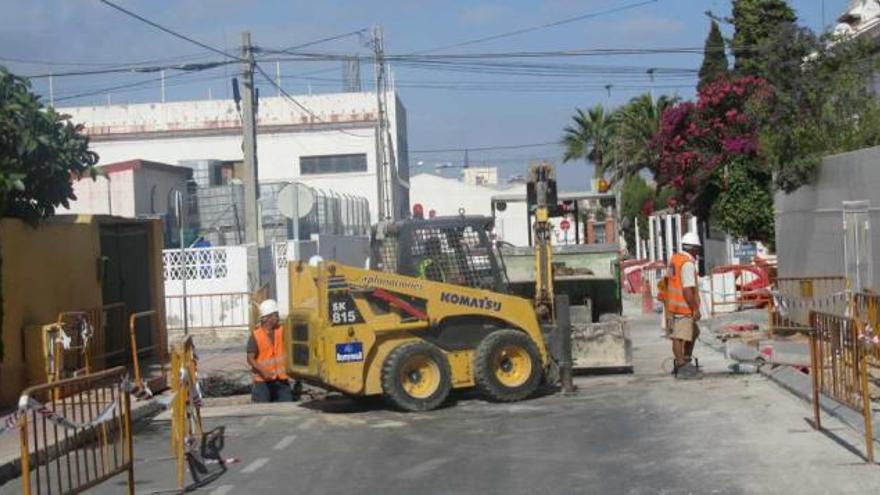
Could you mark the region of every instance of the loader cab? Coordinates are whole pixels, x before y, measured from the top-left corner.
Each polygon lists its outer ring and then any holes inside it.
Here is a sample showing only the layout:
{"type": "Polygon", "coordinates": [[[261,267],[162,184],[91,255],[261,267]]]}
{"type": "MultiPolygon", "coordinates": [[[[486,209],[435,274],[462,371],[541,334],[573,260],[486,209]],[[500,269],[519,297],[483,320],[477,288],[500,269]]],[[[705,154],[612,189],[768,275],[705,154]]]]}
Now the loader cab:
{"type": "Polygon", "coordinates": [[[370,269],[481,289],[506,292],[508,284],[499,255],[494,245],[492,233],[494,222],[491,217],[462,215],[453,217],[437,217],[429,219],[409,219],[392,222],[381,222],[372,228],[370,269]]]}

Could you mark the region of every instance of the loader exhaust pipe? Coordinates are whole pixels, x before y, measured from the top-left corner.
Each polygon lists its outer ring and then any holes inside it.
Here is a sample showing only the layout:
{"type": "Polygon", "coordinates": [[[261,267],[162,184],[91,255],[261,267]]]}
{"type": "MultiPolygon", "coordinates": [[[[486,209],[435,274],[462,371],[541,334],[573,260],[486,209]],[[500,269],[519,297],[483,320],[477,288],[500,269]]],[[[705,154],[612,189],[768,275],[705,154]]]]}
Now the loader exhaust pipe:
{"type": "Polygon", "coordinates": [[[555,341],[556,353],[560,374],[560,380],[562,388],[564,394],[572,394],[576,391],[573,381],[573,370],[571,328],[569,305],[569,296],[565,294],[555,295],[556,327],[556,337],[555,341]]]}

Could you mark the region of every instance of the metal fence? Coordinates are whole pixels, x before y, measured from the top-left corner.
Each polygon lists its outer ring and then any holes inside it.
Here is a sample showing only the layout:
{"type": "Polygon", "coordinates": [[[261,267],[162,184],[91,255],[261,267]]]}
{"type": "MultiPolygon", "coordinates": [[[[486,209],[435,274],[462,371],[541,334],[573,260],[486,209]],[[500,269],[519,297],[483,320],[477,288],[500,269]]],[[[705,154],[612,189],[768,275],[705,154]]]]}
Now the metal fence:
{"type": "MultiPolygon", "coordinates": [[[[862,292],[853,295],[852,311],[854,319],[859,323],[860,329],[860,333],[863,337],[880,339],[880,294],[862,292]]],[[[874,367],[880,367],[880,345],[873,345],[869,350],[868,356],[869,364],[874,367]]]]}
{"type": "Polygon", "coordinates": [[[208,432],[204,432],[201,414],[202,396],[198,383],[196,350],[191,336],[187,336],[172,345],[172,390],[173,398],[171,404],[171,449],[175,464],[177,487],[181,493],[201,487],[216,479],[226,471],[225,461],[221,455],[224,439],[224,430],[222,426],[208,432]],[[192,482],[186,484],[186,474],[188,466],[192,482]]]}
{"type": "Polygon", "coordinates": [[[755,265],[723,265],[712,268],[709,275],[710,287],[710,311],[714,316],[720,308],[732,306],[734,310],[762,307],[769,302],[770,294],[769,286],[770,282],[769,276],[762,268],[755,265]]]}
{"type": "Polygon", "coordinates": [[[21,416],[19,420],[22,472],[22,490],[25,495],[80,493],[122,473],[127,473],[127,493],[134,494],[134,475],[130,404],[127,388],[127,370],[121,366],[105,371],[28,388],[23,393],[20,400],[21,416]]]}
{"type": "Polygon", "coordinates": [[[771,290],[772,297],[768,307],[769,317],[768,330],[771,337],[778,331],[808,331],[812,326],[810,322],[810,312],[814,311],[839,315],[847,314],[848,303],[847,290],[847,282],[845,276],[815,276],[813,277],[780,277],[776,279],[771,290]]]}
{"type": "MultiPolygon", "coordinates": [[[[250,322],[250,294],[246,292],[192,295],[186,295],[186,315],[189,329],[207,329],[248,327],[250,322]]],[[[165,296],[167,326],[169,330],[180,330],[184,328],[184,296],[165,296]]]]}
{"type": "Polygon", "coordinates": [[[873,346],[861,338],[857,321],[851,318],[821,312],[811,311],[809,315],[809,321],[813,330],[810,334],[810,346],[814,425],[816,429],[821,429],[819,394],[823,394],[860,412],[863,416],[865,433],[866,455],[870,463],[874,463],[873,438],[873,416],[868,385],[868,370],[867,357],[873,346]]]}
{"type": "Polygon", "coordinates": [[[130,314],[129,320],[129,331],[131,350],[131,360],[136,388],[143,390],[145,385],[152,389],[157,387],[157,379],[163,389],[166,384],[166,369],[167,359],[165,350],[166,346],[160,345],[159,341],[157,313],[154,309],[130,314]]]}
{"type": "MultiPolygon", "coordinates": [[[[207,241],[213,245],[239,244],[244,240],[243,195],[243,186],[231,184],[222,186],[198,187],[190,197],[190,230],[198,233],[196,237],[207,241]]],[[[370,226],[369,202],[363,197],[305,186],[312,192],[314,200],[309,212],[300,219],[299,226],[300,239],[309,239],[311,234],[368,235],[370,226]]],[[[278,194],[289,182],[261,182],[259,186],[263,233],[267,243],[293,239],[293,222],[283,215],[278,207],[278,194]]]]}

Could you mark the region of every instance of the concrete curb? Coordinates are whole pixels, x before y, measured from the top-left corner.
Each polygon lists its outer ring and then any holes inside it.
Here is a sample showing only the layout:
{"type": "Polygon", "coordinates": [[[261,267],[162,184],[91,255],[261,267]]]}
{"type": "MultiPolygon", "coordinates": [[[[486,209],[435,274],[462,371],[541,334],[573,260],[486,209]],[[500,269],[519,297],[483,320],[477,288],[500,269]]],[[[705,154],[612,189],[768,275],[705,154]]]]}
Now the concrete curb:
{"type": "MultiPolygon", "coordinates": [[[[132,402],[140,405],[132,408],[131,415],[133,430],[134,435],[138,429],[138,424],[149,418],[158,414],[165,409],[156,399],[146,402],[138,403],[132,402]]],[[[0,486],[21,476],[21,460],[20,453],[0,461],[0,486]]],[[[61,449],[60,455],[65,453],[70,449],[61,449]]],[[[15,433],[10,432],[9,435],[14,435],[18,438],[17,429],[15,433]]],[[[135,400],[132,395],[132,400],[135,400]]]]}

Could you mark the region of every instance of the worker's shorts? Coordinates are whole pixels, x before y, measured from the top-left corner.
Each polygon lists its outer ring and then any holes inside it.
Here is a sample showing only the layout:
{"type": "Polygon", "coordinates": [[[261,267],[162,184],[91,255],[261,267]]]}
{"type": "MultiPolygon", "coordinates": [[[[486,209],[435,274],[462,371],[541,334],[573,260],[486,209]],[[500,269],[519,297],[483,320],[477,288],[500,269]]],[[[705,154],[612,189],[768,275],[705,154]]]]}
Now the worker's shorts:
{"type": "Polygon", "coordinates": [[[277,380],[266,382],[256,382],[252,384],[252,402],[289,402],[293,400],[293,395],[291,391],[290,385],[288,380],[277,380]]]}
{"type": "Polygon", "coordinates": [[[686,317],[669,315],[667,316],[666,327],[667,335],[673,339],[678,339],[691,342],[697,339],[700,333],[699,328],[692,317],[686,317]]]}

